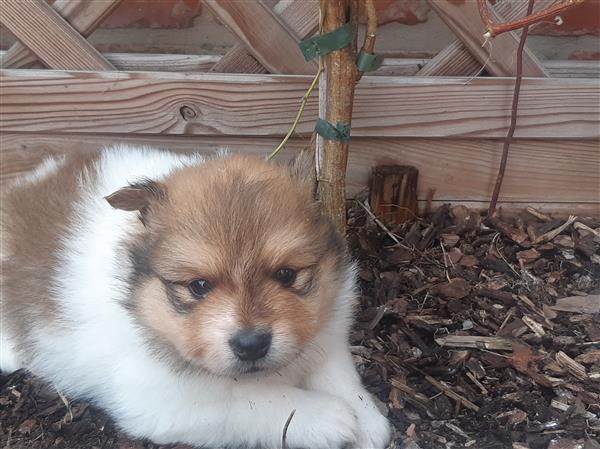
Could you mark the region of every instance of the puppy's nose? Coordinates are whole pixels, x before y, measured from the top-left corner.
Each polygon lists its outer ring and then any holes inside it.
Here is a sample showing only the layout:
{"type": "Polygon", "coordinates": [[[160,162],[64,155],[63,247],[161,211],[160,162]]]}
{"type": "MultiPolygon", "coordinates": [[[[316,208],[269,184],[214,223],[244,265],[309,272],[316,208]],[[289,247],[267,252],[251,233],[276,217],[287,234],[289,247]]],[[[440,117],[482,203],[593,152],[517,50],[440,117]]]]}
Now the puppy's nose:
{"type": "Polygon", "coordinates": [[[269,331],[248,329],[239,332],[228,341],[234,353],[240,360],[247,361],[255,361],[263,357],[268,353],[271,343],[272,335],[269,331]]]}

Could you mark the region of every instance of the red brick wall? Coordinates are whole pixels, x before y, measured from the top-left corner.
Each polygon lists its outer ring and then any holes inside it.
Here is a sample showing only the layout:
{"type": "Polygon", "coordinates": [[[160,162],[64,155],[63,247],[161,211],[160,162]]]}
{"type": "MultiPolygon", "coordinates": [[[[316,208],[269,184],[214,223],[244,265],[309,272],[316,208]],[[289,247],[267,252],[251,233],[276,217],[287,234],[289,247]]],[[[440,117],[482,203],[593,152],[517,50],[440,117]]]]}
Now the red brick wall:
{"type": "Polygon", "coordinates": [[[107,20],[103,23],[102,27],[113,28],[131,27],[152,28],[183,28],[192,26],[194,18],[201,14],[202,9],[201,0],[156,0],[152,1],[144,0],[124,0],[107,20]]]}
{"type": "MultiPolygon", "coordinates": [[[[171,28],[182,28],[191,26],[195,17],[202,13],[201,0],[124,0],[118,8],[104,23],[102,27],[115,28],[128,27],[171,28]]],[[[560,26],[549,23],[539,25],[531,32],[535,34],[554,35],[561,36],[565,35],[600,34],[600,0],[587,0],[582,4],[563,14],[564,25],[560,26]]],[[[375,0],[380,24],[395,22],[411,25],[427,21],[427,16],[429,9],[425,0],[375,0]]],[[[458,0],[462,1],[476,1],[474,0],[458,0]]]]}

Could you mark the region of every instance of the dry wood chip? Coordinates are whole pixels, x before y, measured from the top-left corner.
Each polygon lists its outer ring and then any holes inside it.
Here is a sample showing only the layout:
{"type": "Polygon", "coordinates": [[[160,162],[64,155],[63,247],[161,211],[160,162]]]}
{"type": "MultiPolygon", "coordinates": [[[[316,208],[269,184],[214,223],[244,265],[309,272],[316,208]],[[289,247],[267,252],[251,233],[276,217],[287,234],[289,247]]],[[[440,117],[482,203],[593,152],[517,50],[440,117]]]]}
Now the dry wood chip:
{"type": "Polygon", "coordinates": [[[577,440],[569,438],[558,438],[551,440],[547,448],[548,449],[585,449],[585,440],[577,440]]]}
{"type": "Polygon", "coordinates": [[[572,296],[558,299],[555,305],[550,307],[555,311],[559,311],[575,313],[585,313],[589,314],[600,313],[600,295],[588,295],[584,296],[572,296]]]}
{"type": "Polygon", "coordinates": [[[522,230],[503,222],[496,218],[492,218],[491,223],[504,235],[516,243],[520,245],[527,241],[529,236],[526,232],[522,230]]]}
{"type": "Polygon", "coordinates": [[[448,282],[441,284],[436,285],[433,289],[435,293],[440,295],[446,298],[461,299],[468,295],[470,291],[470,287],[468,282],[462,278],[454,278],[448,282]]]}
{"type": "Polygon", "coordinates": [[[576,356],[574,360],[580,363],[585,365],[592,364],[600,364],[600,349],[594,349],[587,351],[580,355],[576,356]]]}
{"type": "Polygon", "coordinates": [[[597,238],[600,238],[600,229],[593,229],[583,223],[579,222],[575,222],[573,226],[576,229],[583,235],[592,234],[597,238]]]}
{"type": "Polygon", "coordinates": [[[553,239],[553,243],[560,247],[565,248],[571,249],[574,248],[574,242],[572,238],[570,236],[566,235],[558,235],[553,239]]]}
{"type": "Polygon", "coordinates": [[[458,347],[463,347],[493,350],[500,350],[509,351],[513,349],[512,343],[509,339],[495,337],[475,336],[455,336],[448,336],[434,339],[439,346],[458,347]]]}
{"type": "Polygon", "coordinates": [[[430,376],[426,375],[425,378],[430,384],[442,392],[447,396],[456,401],[461,403],[465,407],[477,412],[480,408],[478,406],[462,396],[443,383],[438,381],[434,378],[430,376]]]}
{"type": "Polygon", "coordinates": [[[581,380],[587,380],[588,378],[585,367],[581,364],[577,362],[570,357],[565,353],[563,351],[559,351],[555,356],[556,361],[562,366],[566,369],[574,376],[581,380]]]}
{"type": "Polygon", "coordinates": [[[471,352],[467,350],[456,350],[451,352],[448,362],[451,365],[458,365],[463,363],[469,359],[471,352]]]}
{"type": "Polygon", "coordinates": [[[35,419],[30,418],[22,422],[20,426],[19,427],[19,432],[26,435],[32,434],[31,433],[36,426],[38,426],[38,421],[35,419]]]}
{"type": "Polygon", "coordinates": [[[530,449],[528,445],[524,443],[514,442],[512,444],[512,449],[530,449]]]}
{"type": "Polygon", "coordinates": [[[453,247],[457,244],[460,239],[459,235],[453,234],[441,234],[441,240],[445,247],[449,248],[453,247]]]}
{"type": "Polygon", "coordinates": [[[508,422],[510,425],[515,426],[527,420],[527,413],[522,410],[518,409],[515,409],[511,415],[508,422]]]}
{"type": "Polygon", "coordinates": [[[537,322],[525,314],[522,318],[522,320],[538,337],[542,337],[547,334],[546,333],[543,328],[542,325],[537,322]]]}
{"type": "Polygon", "coordinates": [[[479,260],[473,255],[465,255],[460,259],[459,264],[460,265],[464,267],[473,267],[479,264],[479,260]]]}
{"type": "Polygon", "coordinates": [[[517,259],[521,261],[525,264],[528,264],[536,260],[540,257],[540,253],[535,249],[533,248],[527,250],[521,251],[516,253],[517,259]]]}
{"type": "Polygon", "coordinates": [[[456,226],[459,233],[466,231],[471,230],[477,229],[479,227],[481,218],[479,213],[466,207],[462,205],[458,205],[450,208],[450,214],[453,220],[453,224],[456,226]]]}
{"type": "Polygon", "coordinates": [[[558,227],[538,237],[533,243],[536,244],[546,241],[550,241],[554,239],[558,235],[574,222],[578,218],[575,216],[570,216],[565,223],[558,227]]]}
{"type": "Polygon", "coordinates": [[[460,249],[455,247],[456,248],[453,248],[445,254],[445,262],[447,266],[451,266],[456,265],[460,261],[463,256],[463,255],[460,249]]]}
{"type": "Polygon", "coordinates": [[[551,307],[545,304],[542,307],[543,313],[545,318],[549,320],[551,320],[557,317],[558,315],[555,311],[551,309],[551,307]]]}

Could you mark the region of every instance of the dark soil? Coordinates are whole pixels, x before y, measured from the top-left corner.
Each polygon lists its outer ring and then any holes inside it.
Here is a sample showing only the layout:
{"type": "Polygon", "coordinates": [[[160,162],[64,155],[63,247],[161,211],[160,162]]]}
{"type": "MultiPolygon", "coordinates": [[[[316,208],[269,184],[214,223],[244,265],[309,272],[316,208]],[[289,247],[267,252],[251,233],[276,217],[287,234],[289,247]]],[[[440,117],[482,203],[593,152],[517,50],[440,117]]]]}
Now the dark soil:
{"type": "MultiPolygon", "coordinates": [[[[599,449],[600,425],[600,220],[578,218],[555,235],[539,237],[560,227],[565,221],[526,212],[510,219],[487,220],[466,207],[441,207],[425,220],[390,227],[390,233],[372,220],[356,202],[349,210],[349,240],[360,265],[361,304],[351,344],[355,358],[367,387],[382,401],[396,430],[392,448],[424,448],[599,449]]],[[[126,439],[102,412],[83,402],[63,399],[49,387],[22,372],[0,377],[0,448],[104,448],[164,449],[168,447],[126,439]]]]}

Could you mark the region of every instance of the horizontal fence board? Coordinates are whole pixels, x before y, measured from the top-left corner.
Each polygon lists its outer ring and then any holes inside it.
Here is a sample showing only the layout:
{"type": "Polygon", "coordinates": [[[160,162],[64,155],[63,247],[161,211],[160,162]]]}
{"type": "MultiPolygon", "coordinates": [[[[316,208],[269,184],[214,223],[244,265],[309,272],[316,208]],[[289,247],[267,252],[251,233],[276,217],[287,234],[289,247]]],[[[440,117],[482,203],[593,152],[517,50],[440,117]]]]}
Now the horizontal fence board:
{"type": "Polygon", "coordinates": [[[548,60],[543,62],[546,69],[552,77],[571,78],[600,78],[600,61],[596,60],[548,60]]]}
{"type": "MultiPolygon", "coordinates": [[[[287,132],[310,80],[307,76],[156,73],[152,72],[71,72],[40,70],[1,70],[0,75],[0,101],[2,105],[0,132],[126,133],[141,134],[280,136],[287,132]],[[182,108],[188,108],[187,115],[182,113],[182,108]]],[[[483,78],[470,80],[461,78],[364,77],[356,89],[352,135],[356,137],[446,137],[499,138],[505,135],[508,126],[514,79],[507,78],[483,78]]],[[[596,80],[580,79],[544,79],[532,78],[523,80],[516,138],[565,138],[596,139],[600,137],[600,86],[596,80]]],[[[312,132],[317,111],[316,93],[309,102],[297,132],[306,135],[312,132]]]]}
{"type": "MultiPolygon", "coordinates": [[[[348,171],[348,194],[350,198],[366,186],[373,166],[385,164],[414,165],[420,170],[418,198],[424,199],[429,189],[435,188],[435,201],[484,204],[489,200],[500,159],[501,143],[493,140],[476,141],[464,139],[384,139],[358,138],[351,141],[348,171]]],[[[512,146],[504,184],[500,199],[503,204],[523,208],[530,204],[547,204],[546,208],[567,211],[570,203],[574,210],[600,211],[600,152],[595,142],[517,140],[512,146]]],[[[275,138],[132,136],[12,134],[3,135],[0,147],[0,180],[3,184],[32,169],[48,155],[82,151],[93,151],[104,145],[123,142],[140,145],[148,145],[185,152],[198,151],[210,154],[221,148],[228,148],[232,151],[266,155],[280,141],[275,138]]],[[[309,143],[307,139],[296,139],[291,141],[286,150],[281,153],[281,159],[285,160],[309,143]]]]}
{"type": "MultiPolygon", "coordinates": [[[[143,53],[103,53],[104,57],[119,70],[126,71],[153,71],[176,72],[205,72],[210,70],[214,65],[222,60],[223,56],[216,54],[197,55],[193,54],[165,54],[143,53]]],[[[549,72],[551,77],[562,78],[600,78],[600,61],[592,60],[547,60],[542,62],[545,68],[549,72]]],[[[425,58],[399,58],[391,57],[384,59],[382,66],[369,74],[379,76],[409,76],[417,74],[430,60],[425,58]]],[[[0,50],[0,61],[4,58],[7,52],[0,50]]],[[[235,73],[255,73],[252,71],[236,70],[235,73]]],[[[211,70],[217,72],[226,70],[211,70]]],[[[264,71],[256,73],[266,73],[264,71]]]]}
{"type": "MultiPolygon", "coordinates": [[[[551,214],[556,217],[566,217],[573,215],[580,217],[592,217],[596,218],[600,217],[600,203],[549,203],[545,202],[541,203],[531,202],[514,202],[498,201],[496,208],[502,216],[512,216],[522,212],[528,207],[532,207],[542,213],[551,214]]],[[[459,204],[474,209],[487,210],[489,206],[489,201],[455,201],[449,200],[441,201],[435,200],[431,202],[431,210],[435,210],[438,207],[444,204],[459,204]]],[[[424,210],[426,206],[426,201],[419,201],[418,203],[420,212],[424,210]]]]}

